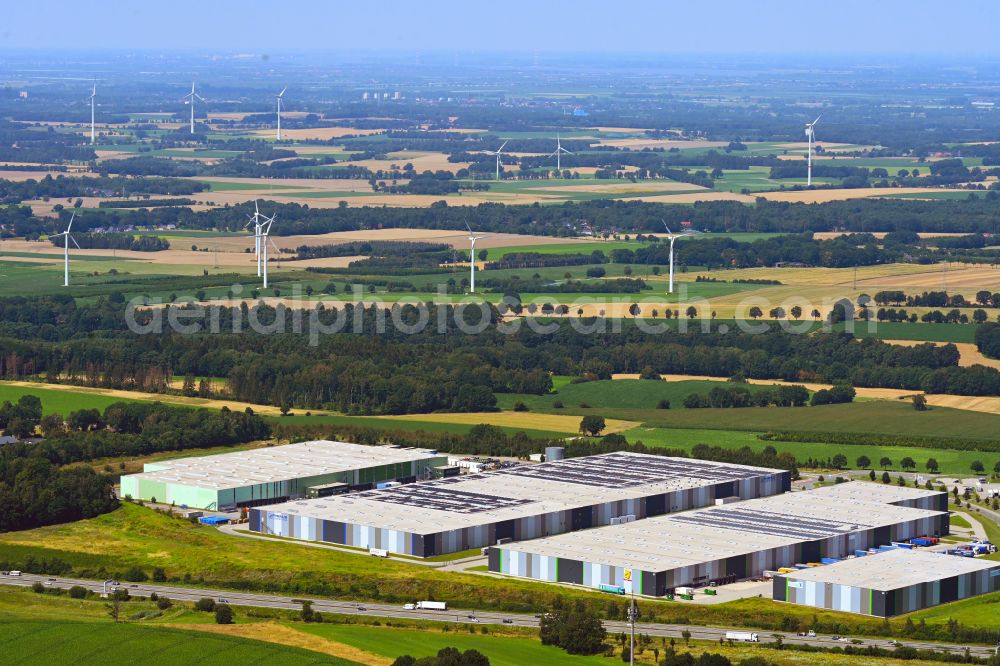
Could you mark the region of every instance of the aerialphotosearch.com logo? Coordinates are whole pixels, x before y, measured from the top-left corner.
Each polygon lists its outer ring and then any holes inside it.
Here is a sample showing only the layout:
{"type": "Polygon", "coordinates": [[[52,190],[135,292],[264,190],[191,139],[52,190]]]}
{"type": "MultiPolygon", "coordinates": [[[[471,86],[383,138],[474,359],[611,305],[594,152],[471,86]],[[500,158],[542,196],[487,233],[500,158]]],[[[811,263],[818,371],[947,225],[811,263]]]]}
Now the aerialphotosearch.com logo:
{"type": "Polygon", "coordinates": [[[776,303],[760,295],[747,295],[735,303],[730,319],[717,319],[711,303],[702,297],[690,297],[687,285],[681,282],[675,296],[627,294],[604,298],[582,296],[569,300],[557,299],[558,293],[526,298],[506,295],[494,302],[470,295],[460,296],[448,293],[445,285],[439,285],[435,296],[428,300],[404,297],[393,301],[380,300],[378,294],[366,293],[363,285],[352,285],[349,298],[305,296],[299,284],[293,285],[289,297],[242,298],[243,285],[231,285],[228,299],[206,303],[184,298],[171,303],[145,297],[134,297],[125,308],[126,325],[131,332],[142,335],[155,334],[253,333],[261,335],[290,334],[308,335],[310,345],[317,345],[322,336],[343,333],[386,334],[390,329],[401,334],[422,334],[430,327],[439,334],[457,331],[470,335],[480,334],[492,327],[502,334],[517,334],[523,327],[540,334],[551,334],[566,326],[583,335],[619,333],[628,319],[643,333],[657,335],[670,331],[726,334],[734,329],[749,335],[762,334],[777,329],[791,334],[807,334],[817,330],[834,330],[829,314],[839,307],[845,316],[837,317],[846,332],[876,332],[878,322],[872,317],[854,320],[860,308],[847,297],[826,297],[819,303],[794,295],[776,303]]]}

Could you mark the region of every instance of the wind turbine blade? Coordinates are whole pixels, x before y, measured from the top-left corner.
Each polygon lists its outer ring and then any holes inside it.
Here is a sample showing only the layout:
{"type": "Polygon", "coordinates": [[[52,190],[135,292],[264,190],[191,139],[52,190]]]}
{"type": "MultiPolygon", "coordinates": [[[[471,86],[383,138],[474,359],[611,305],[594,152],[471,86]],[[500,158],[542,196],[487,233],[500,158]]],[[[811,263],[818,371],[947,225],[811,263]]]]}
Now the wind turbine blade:
{"type": "Polygon", "coordinates": [[[275,251],[276,252],[280,253],[280,250],[274,241],[269,237],[267,239],[275,251]]]}
{"type": "Polygon", "coordinates": [[[470,226],[466,220],[465,223],[465,224],[470,234],[471,235],[472,235],[472,231],[470,226]]]}
{"type": "Polygon", "coordinates": [[[73,243],[77,248],[77,249],[81,249],[76,240],[72,236],[67,234],[68,237],[73,243]]]}
{"type": "Polygon", "coordinates": [[[811,125],[815,125],[819,120],[821,117],[822,116],[817,116],[817,118],[811,124],[811,125]]]}
{"type": "Polygon", "coordinates": [[[672,235],[672,233],[671,231],[664,220],[661,220],[661,222],[668,233],[672,235]]]}
{"type": "Polygon", "coordinates": [[[504,142],[498,150],[497,149],[497,154],[498,154],[502,151],[509,141],[510,140],[505,140],[504,142]]]}
{"type": "Polygon", "coordinates": [[[71,219],[68,224],[66,232],[67,234],[70,231],[74,220],[75,220],[75,213],[74,211],[71,215],[71,219]]]}
{"type": "Polygon", "coordinates": [[[282,89],[282,90],[278,95],[279,98],[283,96],[287,89],[287,85],[286,87],[282,89]]]}

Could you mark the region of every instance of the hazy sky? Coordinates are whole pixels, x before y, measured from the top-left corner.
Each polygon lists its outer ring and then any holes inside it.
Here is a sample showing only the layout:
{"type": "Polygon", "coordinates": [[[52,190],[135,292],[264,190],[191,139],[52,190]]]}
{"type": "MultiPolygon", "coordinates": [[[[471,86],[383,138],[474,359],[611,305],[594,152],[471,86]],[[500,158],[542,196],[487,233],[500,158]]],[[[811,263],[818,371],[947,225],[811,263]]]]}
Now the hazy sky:
{"type": "Polygon", "coordinates": [[[698,52],[818,53],[979,54],[1000,55],[996,31],[1000,21],[1000,0],[673,0],[616,2],[585,0],[406,0],[267,0],[176,0],[161,3],[123,0],[9,0],[0,17],[0,48],[164,48],[260,52],[290,49],[454,50],[543,52],[562,51],[691,53],[698,52]]]}

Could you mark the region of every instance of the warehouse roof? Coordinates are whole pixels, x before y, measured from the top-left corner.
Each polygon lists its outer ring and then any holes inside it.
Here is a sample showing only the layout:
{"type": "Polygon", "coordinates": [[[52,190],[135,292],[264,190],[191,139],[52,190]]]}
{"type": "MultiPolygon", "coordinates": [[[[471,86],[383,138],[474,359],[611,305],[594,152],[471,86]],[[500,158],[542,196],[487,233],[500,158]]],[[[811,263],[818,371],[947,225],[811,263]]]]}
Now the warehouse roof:
{"type": "MultiPolygon", "coordinates": [[[[429,534],[609,502],[633,500],[654,495],[759,477],[774,477],[774,484],[785,471],[724,463],[623,452],[561,460],[384,489],[311,500],[292,501],[263,507],[268,511],[422,534],[429,534]]],[[[621,514],[636,512],[638,508],[624,505],[621,514]]],[[[770,492],[781,492],[778,485],[770,492]]]]}
{"type": "Polygon", "coordinates": [[[876,554],[853,558],[834,564],[797,571],[784,577],[790,580],[815,581],[883,591],[888,591],[923,583],[990,569],[1000,570],[1000,562],[955,556],[922,550],[895,549],[876,554]]]}
{"type": "MultiPolygon", "coordinates": [[[[924,518],[939,516],[943,512],[899,506],[866,497],[865,489],[876,488],[875,484],[852,483],[839,485],[856,487],[832,492],[833,488],[796,492],[645,519],[641,521],[586,530],[504,545],[506,551],[523,552],[650,571],[663,571],[794,544],[924,518]]],[[[893,497],[900,499],[909,492],[916,496],[927,491],[899,488],[893,497]]]]}
{"type": "Polygon", "coordinates": [[[131,475],[142,479],[218,490],[336,473],[432,458],[438,454],[430,450],[417,448],[400,448],[389,446],[371,446],[328,440],[316,440],[281,446],[263,448],[210,456],[181,458],[147,465],[143,473],[131,475]]]}

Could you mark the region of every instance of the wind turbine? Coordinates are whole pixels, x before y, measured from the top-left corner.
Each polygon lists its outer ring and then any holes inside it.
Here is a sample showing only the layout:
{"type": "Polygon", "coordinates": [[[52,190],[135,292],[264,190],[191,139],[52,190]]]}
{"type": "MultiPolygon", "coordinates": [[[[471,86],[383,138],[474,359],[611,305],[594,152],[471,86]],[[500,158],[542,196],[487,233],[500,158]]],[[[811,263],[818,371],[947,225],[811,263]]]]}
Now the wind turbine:
{"type": "Polygon", "coordinates": [[[277,111],[277,131],[276,140],[279,141],[281,140],[281,111],[282,99],[284,94],[287,89],[287,85],[276,97],[277,111]]]}
{"type": "Polygon", "coordinates": [[[261,254],[263,262],[263,288],[268,289],[268,249],[267,245],[269,241],[276,251],[278,248],[269,237],[270,230],[277,214],[268,217],[261,215],[266,221],[260,224],[257,236],[261,249],[261,254]]]}
{"type": "Polygon", "coordinates": [[[66,230],[63,232],[50,236],[50,238],[55,238],[60,236],[64,236],[64,286],[69,287],[69,246],[70,240],[80,250],[80,246],[70,234],[72,224],[75,218],[75,211],[72,215],[66,230]]]}
{"type": "Polygon", "coordinates": [[[262,224],[260,220],[264,216],[259,212],[257,199],[255,201],[255,213],[249,216],[249,221],[243,226],[246,228],[253,224],[254,226],[255,248],[255,253],[257,264],[257,276],[261,278],[261,250],[260,233],[262,224]]]}
{"type": "Polygon", "coordinates": [[[557,157],[557,171],[561,172],[561,154],[564,153],[570,155],[574,154],[573,153],[561,147],[561,140],[559,134],[557,134],[557,146],[555,151],[548,156],[553,156],[553,155],[557,157]]]}
{"type": "Polygon", "coordinates": [[[694,236],[701,232],[690,230],[675,234],[671,231],[664,221],[661,220],[669,236],[670,243],[669,246],[669,282],[668,293],[674,293],[674,241],[679,238],[694,236]]]}
{"type": "Polygon", "coordinates": [[[814,127],[820,118],[822,116],[818,116],[812,123],[807,123],[805,126],[805,132],[808,144],[807,153],[807,187],[811,186],[812,174],[812,162],[813,146],[815,138],[815,132],[814,127]]]}
{"type": "Polygon", "coordinates": [[[476,241],[488,237],[486,236],[476,236],[472,231],[470,226],[466,222],[467,229],[469,230],[470,252],[470,294],[475,292],[475,272],[476,264],[475,247],[476,241]]]}
{"type": "Polygon", "coordinates": [[[496,156],[496,175],[495,180],[500,181],[501,154],[503,149],[509,141],[509,140],[505,140],[498,150],[494,151],[487,151],[486,150],[487,154],[491,154],[496,156]]]}
{"type": "Polygon", "coordinates": [[[186,104],[190,104],[191,109],[190,112],[190,133],[195,134],[195,99],[203,101],[206,100],[195,92],[195,83],[192,82],[191,92],[183,97],[182,98],[186,104]]]}
{"type": "Polygon", "coordinates": [[[96,143],[95,118],[96,94],[96,81],[93,86],[92,93],[90,97],[91,107],[91,133],[90,140],[91,144],[96,143]]]}

